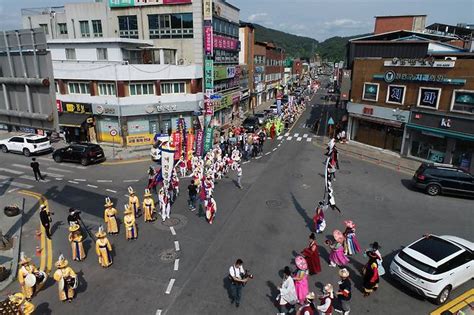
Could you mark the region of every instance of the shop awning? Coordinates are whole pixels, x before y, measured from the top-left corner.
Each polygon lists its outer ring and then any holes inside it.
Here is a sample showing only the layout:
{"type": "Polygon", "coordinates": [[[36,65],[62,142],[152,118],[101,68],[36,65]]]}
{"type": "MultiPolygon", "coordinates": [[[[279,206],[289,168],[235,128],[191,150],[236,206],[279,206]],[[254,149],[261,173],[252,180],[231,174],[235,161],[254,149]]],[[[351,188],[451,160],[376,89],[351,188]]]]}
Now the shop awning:
{"type": "Polygon", "coordinates": [[[59,116],[59,126],[72,127],[79,127],[83,124],[87,117],[87,115],[78,114],[64,113],[63,114],[59,116]]]}
{"type": "Polygon", "coordinates": [[[407,124],[407,127],[410,128],[425,131],[442,135],[463,140],[474,141],[474,135],[471,135],[449,130],[443,130],[435,128],[427,127],[414,124],[407,124]]]}
{"type": "Polygon", "coordinates": [[[402,124],[402,122],[398,121],[388,120],[386,119],[369,116],[352,113],[349,113],[350,116],[353,117],[381,124],[398,128],[401,128],[402,124]]]}

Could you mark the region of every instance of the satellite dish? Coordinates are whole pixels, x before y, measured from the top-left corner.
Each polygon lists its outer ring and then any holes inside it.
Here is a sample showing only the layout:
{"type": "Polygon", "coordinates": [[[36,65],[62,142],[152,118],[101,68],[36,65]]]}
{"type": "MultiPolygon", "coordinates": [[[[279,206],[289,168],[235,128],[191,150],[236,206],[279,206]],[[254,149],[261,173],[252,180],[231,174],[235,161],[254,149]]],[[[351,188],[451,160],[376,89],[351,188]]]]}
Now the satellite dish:
{"type": "Polygon", "coordinates": [[[178,65],[184,65],[185,61],[183,58],[182,58],[178,60],[178,65]]]}

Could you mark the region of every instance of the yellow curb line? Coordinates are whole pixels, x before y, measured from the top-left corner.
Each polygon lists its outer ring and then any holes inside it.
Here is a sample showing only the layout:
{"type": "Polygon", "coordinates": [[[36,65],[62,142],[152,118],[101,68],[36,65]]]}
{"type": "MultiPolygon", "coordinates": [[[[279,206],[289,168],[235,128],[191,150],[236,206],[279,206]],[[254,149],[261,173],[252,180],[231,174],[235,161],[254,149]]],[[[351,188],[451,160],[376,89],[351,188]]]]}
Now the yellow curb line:
{"type": "MultiPolygon", "coordinates": [[[[48,274],[51,272],[52,268],[53,253],[52,246],[52,241],[46,238],[46,232],[44,228],[40,222],[41,234],[41,251],[40,270],[44,271],[48,274]]],[[[22,190],[18,192],[18,193],[32,197],[38,200],[41,205],[46,205],[48,212],[49,208],[48,202],[44,196],[38,193],[31,191],[26,190],[22,190]]]]}
{"type": "Polygon", "coordinates": [[[99,165],[103,165],[110,166],[116,165],[127,164],[138,163],[146,161],[151,161],[151,158],[140,158],[142,159],[127,160],[111,162],[104,162],[99,165]]]}
{"type": "Polygon", "coordinates": [[[455,314],[458,310],[459,312],[462,307],[470,305],[468,303],[468,297],[471,302],[473,299],[474,293],[474,289],[470,289],[461,295],[449,302],[448,302],[430,313],[430,315],[436,315],[443,314],[444,311],[450,311],[449,314],[455,314]]]}

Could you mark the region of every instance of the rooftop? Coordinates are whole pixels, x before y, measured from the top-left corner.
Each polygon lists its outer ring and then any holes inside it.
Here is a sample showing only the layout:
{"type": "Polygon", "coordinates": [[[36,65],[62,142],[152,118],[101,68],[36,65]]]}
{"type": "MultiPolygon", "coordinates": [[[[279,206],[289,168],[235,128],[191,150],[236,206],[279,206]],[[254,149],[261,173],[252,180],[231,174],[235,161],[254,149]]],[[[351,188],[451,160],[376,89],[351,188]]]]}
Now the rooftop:
{"type": "Polygon", "coordinates": [[[424,14],[409,14],[407,15],[388,15],[374,16],[374,18],[389,18],[406,17],[418,17],[422,16],[425,17],[428,15],[424,14]]]}
{"type": "Polygon", "coordinates": [[[124,38],[79,38],[77,39],[53,39],[47,41],[48,45],[53,44],[82,44],[105,43],[118,43],[135,45],[144,46],[153,46],[153,41],[149,40],[144,40],[124,38]]]}

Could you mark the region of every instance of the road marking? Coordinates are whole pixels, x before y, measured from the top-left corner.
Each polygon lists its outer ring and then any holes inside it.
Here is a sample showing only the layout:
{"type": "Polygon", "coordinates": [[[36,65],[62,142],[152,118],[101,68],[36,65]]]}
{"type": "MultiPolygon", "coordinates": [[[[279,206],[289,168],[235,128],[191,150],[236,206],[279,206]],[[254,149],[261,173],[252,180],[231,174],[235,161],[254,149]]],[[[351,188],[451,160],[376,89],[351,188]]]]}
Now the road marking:
{"type": "Polygon", "coordinates": [[[307,138],[307,142],[311,142],[312,140],[312,138],[307,138]]]}
{"type": "Polygon", "coordinates": [[[126,194],[123,196],[127,198],[130,196],[126,194]]]}
{"type": "Polygon", "coordinates": [[[286,137],[289,136],[290,133],[288,132],[286,133],[285,134],[284,136],[286,137]]]}
{"type": "Polygon", "coordinates": [[[298,137],[296,140],[297,142],[298,140],[298,142],[302,140],[302,137],[298,137]]]}
{"type": "Polygon", "coordinates": [[[170,281],[168,285],[165,293],[168,294],[170,294],[173,286],[175,282],[175,279],[170,279],[170,281]]]}
{"type": "Polygon", "coordinates": [[[308,134],[305,134],[304,133],[303,138],[307,138],[308,136],[308,134]]]}
{"type": "Polygon", "coordinates": [[[63,179],[64,178],[54,178],[58,181],[59,181],[63,179]]]}
{"type": "Polygon", "coordinates": [[[170,230],[172,235],[176,235],[176,232],[173,226],[170,226],[170,230]]]}
{"type": "Polygon", "coordinates": [[[282,143],[278,144],[278,147],[282,146],[281,145],[281,144],[282,143]]]}
{"type": "Polygon", "coordinates": [[[117,161],[105,162],[101,163],[101,165],[105,165],[110,166],[115,165],[128,164],[144,162],[146,161],[150,161],[150,158],[142,158],[140,159],[131,160],[125,161],[117,161]]]}
{"type": "Polygon", "coordinates": [[[86,182],[86,179],[74,179],[74,181],[82,182],[86,182]]]}
{"type": "Polygon", "coordinates": [[[299,136],[299,133],[296,133],[292,136],[297,137],[299,136]]]}
{"type": "Polygon", "coordinates": [[[18,188],[12,188],[14,189],[10,189],[7,193],[11,193],[18,190],[18,188]]]}
{"type": "Polygon", "coordinates": [[[25,169],[31,169],[31,167],[26,165],[16,164],[12,164],[12,166],[25,169]]]}
{"type": "Polygon", "coordinates": [[[246,164],[250,163],[250,161],[245,161],[241,164],[246,164]]]}
{"type": "Polygon", "coordinates": [[[79,165],[74,165],[64,164],[64,163],[60,165],[63,167],[78,169],[87,169],[87,167],[79,165]]]}
{"type": "Polygon", "coordinates": [[[179,259],[175,259],[174,266],[174,271],[178,271],[179,267],[179,259]]]}
{"type": "Polygon", "coordinates": [[[162,310],[160,309],[157,310],[155,315],[161,315],[162,314],[162,310]]]}
{"type": "Polygon", "coordinates": [[[277,140],[281,140],[283,137],[284,136],[279,136],[278,135],[277,140]]]}
{"type": "Polygon", "coordinates": [[[174,241],[175,249],[175,251],[180,251],[180,248],[179,241],[174,241]]]}
{"type": "Polygon", "coordinates": [[[106,189],[106,191],[114,193],[117,193],[117,191],[109,189],[106,189]]]}
{"type": "Polygon", "coordinates": [[[41,157],[36,157],[37,159],[45,161],[52,162],[53,160],[51,158],[41,157]]]}
{"type": "Polygon", "coordinates": [[[274,149],[271,151],[276,151],[277,149],[278,148],[273,148],[274,149]]]}
{"type": "Polygon", "coordinates": [[[123,180],[124,183],[133,182],[137,182],[140,180],[136,179],[131,179],[133,180],[123,180]]]}
{"type": "Polygon", "coordinates": [[[268,152],[264,154],[266,155],[266,156],[270,154],[272,152],[268,152]]]}
{"type": "Polygon", "coordinates": [[[292,137],[291,136],[287,137],[286,141],[287,140],[288,141],[292,140],[292,137]]]}
{"type": "Polygon", "coordinates": [[[50,170],[62,172],[67,173],[71,173],[73,172],[69,170],[65,170],[52,167],[49,167],[46,169],[50,170]]]}
{"type": "Polygon", "coordinates": [[[261,159],[261,156],[257,156],[259,157],[254,158],[258,160],[259,159],[261,159]]]}
{"type": "Polygon", "coordinates": [[[18,175],[24,174],[24,172],[18,171],[13,170],[4,168],[0,168],[0,171],[2,171],[13,174],[18,175]]]}
{"type": "Polygon", "coordinates": [[[88,187],[94,188],[98,188],[98,186],[87,184],[88,187]]]}
{"type": "Polygon", "coordinates": [[[1,182],[3,188],[3,185],[7,185],[20,188],[29,189],[33,188],[34,186],[11,181],[3,181],[5,182],[1,182]]]}
{"type": "MultiPolygon", "coordinates": [[[[26,175],[22,175],[18,177],[20,178],[29,180],[33,181],[37,181],[36,180],[33,176],[26,175]]],[[[49,182],[51,181],[47,179],[43,179],[45,180],[42,180],[42,182],[49,182]]]]}
{"type": "Polygon", "coordinates": [[[102,183],[109,183],[113,181],[111,180],[97,180],[97,182],[102,183]]]}
{"type": "Polygon", "coordinates": [[[69,183],[78,184],[80,183],[75,181],[69,180],[68,181],[69,183]]]}

